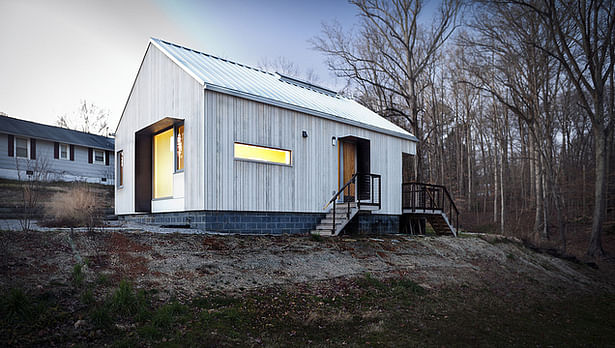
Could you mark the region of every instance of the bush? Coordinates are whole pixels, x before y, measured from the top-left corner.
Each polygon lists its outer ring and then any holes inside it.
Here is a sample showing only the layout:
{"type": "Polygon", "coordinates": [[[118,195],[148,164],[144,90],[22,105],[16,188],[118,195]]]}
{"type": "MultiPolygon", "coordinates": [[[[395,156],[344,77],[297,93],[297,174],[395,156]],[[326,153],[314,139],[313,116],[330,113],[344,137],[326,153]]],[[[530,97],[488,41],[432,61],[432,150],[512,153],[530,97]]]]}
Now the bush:
{"type": "Polygon", "coordinates": [[[50,227],[92,227],[98,226],[102,223],[103,211],[103,203],[94,191],[85,183],[75,183],[68,191],[55,193],[46,208],[46,220],[43,224],[50,227]]]}
{"type": "Polygon", "coordinates": [[[85,277],[85,275],[83,271],[83,265],[82,265],[78,263],[73,268],[72,274],[71,277],[72,282],[75,287],[81,287],[83,284],[85,277]]]}

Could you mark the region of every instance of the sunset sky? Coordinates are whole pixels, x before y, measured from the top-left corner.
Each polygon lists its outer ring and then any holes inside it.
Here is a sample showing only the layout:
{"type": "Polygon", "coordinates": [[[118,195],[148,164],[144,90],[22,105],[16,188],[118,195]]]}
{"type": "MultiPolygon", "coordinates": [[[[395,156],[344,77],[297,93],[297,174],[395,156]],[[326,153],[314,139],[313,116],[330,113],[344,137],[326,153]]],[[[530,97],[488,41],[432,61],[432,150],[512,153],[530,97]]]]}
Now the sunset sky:
{"type": "Polygon", "coordinates": [[[108,110],[110,114],[110,125],[113,129],[119,119],[150,37],[155,37],[255,67],[261,60],[283,57],[305,70],[313,69],[324,85],[332,88],[341,87],[341,81],[336,81],[327,70],[323,56],[312,49],[308,40],[319,34],[322,23],[336,20],[349,29],[358,22],[355,8],[343,0],[321,0],[299,1],[265,0],[256,1],[238,0],[211,1],[181,0],[0,0],[0,110],[14,117],[50,124],[54,123],[58,116],[76,111],[81,100],[86,100],[108,110]]]}

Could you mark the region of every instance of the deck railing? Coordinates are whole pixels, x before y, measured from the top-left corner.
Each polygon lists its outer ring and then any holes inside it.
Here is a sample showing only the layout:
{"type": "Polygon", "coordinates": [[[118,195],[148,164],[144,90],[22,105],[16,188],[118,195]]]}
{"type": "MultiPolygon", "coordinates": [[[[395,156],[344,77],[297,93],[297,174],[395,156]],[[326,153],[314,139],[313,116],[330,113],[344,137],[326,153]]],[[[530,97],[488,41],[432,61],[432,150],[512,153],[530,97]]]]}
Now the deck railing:
{"type": "Polygon", "coordinates": [[[441,212],[447,215],[451,225],[458,231],[459,223],[459,212],[453,200],[446,187],[441,185],[412,182],[402,184],[402,209],[420,213],[434,213],[441,212]]]}

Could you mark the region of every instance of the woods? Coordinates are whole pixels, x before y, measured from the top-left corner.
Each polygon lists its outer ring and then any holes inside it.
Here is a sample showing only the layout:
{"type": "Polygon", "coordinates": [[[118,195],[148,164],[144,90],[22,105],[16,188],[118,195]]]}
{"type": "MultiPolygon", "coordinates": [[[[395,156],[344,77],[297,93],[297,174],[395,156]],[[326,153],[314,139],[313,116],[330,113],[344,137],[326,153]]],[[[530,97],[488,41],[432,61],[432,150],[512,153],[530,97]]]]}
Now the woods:
{"type": "Polygon", "coordinates": [[[347,81],[346,93],[416,135],[419,140],[413,179],[448,186],[462,211],[462,228],[473,231],[490,231],[519,237],[536,245],[555,245],[564,253],[567,247],[567,236],[577,233],[587,233],[587,254],[594,257],[604,254],[601,239],[605,225],[610,226],[615,218],[615,177],[613,168],[615,109],[614,103],[615,5],[612,1],[529,0],[500,2],[443,0],[437,11],[427,10],[421,0],[352,0],[362,21],[352,32],[338,24],[324,24],[321,35],[313,40],[314,47],[325,55],[331,71],[347,81]]]}

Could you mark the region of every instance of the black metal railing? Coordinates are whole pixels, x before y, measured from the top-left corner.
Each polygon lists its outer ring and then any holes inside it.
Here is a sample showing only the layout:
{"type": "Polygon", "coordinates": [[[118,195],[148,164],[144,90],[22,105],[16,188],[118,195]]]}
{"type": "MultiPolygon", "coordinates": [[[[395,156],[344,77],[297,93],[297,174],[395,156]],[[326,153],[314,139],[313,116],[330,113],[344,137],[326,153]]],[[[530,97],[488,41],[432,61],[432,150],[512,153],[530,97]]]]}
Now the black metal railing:
{"type": "Polygon", "coordinates": [[[339,204],[346,204],[345,209],[346,219],[350,218],[351,210],[351,204],[356,203],[357,209],[361,210],[361,206],[372,206],[381,208],[381,177],[379,174],[365,173],[355,173],[330,200],[325,207],[325,209],[331,204],[333,204],[331,211],[332,213],[332,233],[335,234],[336,230],[336,216],[339,204]]]}
{"type": "Polygon", "coordinates": [[[450,194],[445,186],[425,183],[412,182],[402,184],[402,209],[407,210],[411,210],[414,212],[421,212],[430,213],[441,212],[447,215],[450,223],[457,231],[459,227],[459,212],[450,194]]]}

